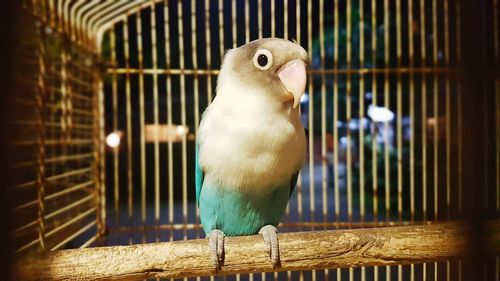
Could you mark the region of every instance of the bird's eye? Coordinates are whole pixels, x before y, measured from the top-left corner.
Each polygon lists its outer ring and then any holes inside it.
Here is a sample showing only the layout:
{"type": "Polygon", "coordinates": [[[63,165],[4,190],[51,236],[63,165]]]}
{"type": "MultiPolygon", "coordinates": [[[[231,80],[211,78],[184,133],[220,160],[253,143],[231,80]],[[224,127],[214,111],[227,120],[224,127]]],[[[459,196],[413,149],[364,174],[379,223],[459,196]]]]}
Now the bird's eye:
{"type": "Polygon", "coordinates": [[[272,65],[272,59],[273,59],[272,55],[270,51],[266,49],[259,49],[255,54],[253,60],[254,65],[259,69],[261,70],[265,70],[269,69],[272,65]]]}
{"type": "Polygon", "coordinates": [[[259,54],[258,61],[257,59],[259,65],[262,67],[265,67],[267,65],[268,61],[268,59],[266,55],[262,54],[260,56],[259,54]]]}

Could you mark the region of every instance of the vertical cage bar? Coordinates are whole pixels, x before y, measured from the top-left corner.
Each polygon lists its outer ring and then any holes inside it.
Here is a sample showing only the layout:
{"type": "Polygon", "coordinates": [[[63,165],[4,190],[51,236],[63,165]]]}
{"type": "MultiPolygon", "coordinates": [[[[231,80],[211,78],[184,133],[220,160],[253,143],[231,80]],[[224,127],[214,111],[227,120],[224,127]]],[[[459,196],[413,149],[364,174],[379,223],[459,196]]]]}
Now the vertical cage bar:
{"type": "MultiPolygon", "coordinates": [[[[297,205],[298,217],[299,225],[302,221],[302,215],[303,211],[302,200],[302,177],[300,173],[299,174],[297,182],[297,205]]],[[[296,1],[296,32],[297,42],[300,46],[301,43],[300,38],[301,40],[300,33],[300,18],[301,14],[300,7],[300,1],[296,1]]]]}
{"type": "MultiPolygon", "coordinates": [[[[373,212],[374,222],[378,221],[378,168],[377,162],[378,158],[377,153],[377,141],[378,125],[372,119],[372,179],[373,201],[373,212]]],[[[371,15],[372,13],[371,30],[372,36],[371,40],[372,60],[373,68],[377,68],[377,8],[377,4],[376,0],[372,0],[371,5],[371,15]]],[[[372,75],[372,106],[377,106],[377,78],[375,70],[372,75]]],[[[374,267],[374,278],[378,279],[377,278],[378,274],[378,267],[374,267]]]]}
{"type": "Polygon", "coordinates": [[[45,62],[45,42],[42,28],[40,28],[39,32],[37,56],[38,58],[38,65],[36,105],[35,109],[36,117],[37,147],[36,159],[37,183],[37,199],[38,203],[37,207],[38,233],[39,247],[42,252],[46,250],[46,243],[45,238],[46,234],[45,227],[45,168],[46,168],[45,161],[45,125],[44,121],[45,101],[47,90],[45,82],[46,69],[45,62]]]}
{"type": "MultiPolygon", "coordinates": [[[[232,0],[231,6],[231,10],[232,28],[232,47],[235,48],[237,47],[237,30],[236,11],[237,2],[232,0]]],[[[194,2],[192,2],[192,7],[194,4],[194,2]]],[[[195,50],[194,46],[193,49],[194,50],[195,50]]]]}
{"type": "Polygon", "coordinates": [[[275,11],[275,1],[277,0],[271,0],[271,37],[275,37],[275,27],[276,23],[275,22],[276,18],[275,11]]]}
{"type": "MultiPolygon", "coordinates": [[[[245,0],[244,5],[244,10],[245,16],[244,14],[245,20],[245,43],[248,43],[250,40],[250,34],[249,17],[249,1],[251,0],[245,0]]],[[[207,1],[209,0],[205,0],[207,1]]]]}
{"type": "Polygon", "coordinates": [[[155,221],[158,225],[160,218],[160,151],[158,134],[159,126],[159,104],[158,81],[158,76],[157,71],[158,67],[157,56],[157,48],[156,25],[156,14],[155,3],[152,3],[151,8],[151,14],[150,18],[151,28],[151,39],[152,57],[153,79],[153,115],[155,128],[154,145],[154,176],[155,174],[154,182],[155,214],[154,212],[155,221]]]}
{"type": "MultiPolygon", "coordinates": [[[[402,223],[403,203],[403,156],[402,152],[403,148],[402,137],[403,123],[402,114],[403,116],[402,99],[402,81],[401,72],[398,72],[397,79],[397,106],[396,110],[397,120],[397,167],[397,188],[398,220],[400,224],[402,223]]],[[[396,45],[397,65],[398,69],[402,67],[402,49],[401,12],[401,0],[396,0],[396,45]]],[[[398,280],[402,280],[403,271],[402,269],[402,265],[398,265],[398,280]]]]}
{"type": "MultiPolygon", "coordinates": [[[[378,158],[377,151],[377,141],[378,127],[376,123],[372,120],[371,126],[372,142],[372,180],[373,202],[373,218],[376,223],[378,220],[378,168],[377,162],[378,158]]],[[[377,68],[377,0],[371,0],[371,36],[372,66],[374,69],[377,68]]],[[[375,70],[372,75],[372,106],[377,106],[377,78],[375,70]]],[[[373,269],[373,280],[378,281],[378,268],[376,265],[373,269]]]]}
{"type": "Polygon", "coordinates": [[[284,0],[284,34],[284,39],[288,40],[289,35],[288,34],[288,25],[289,21],[288,16],[288,0],[284,0]]]}
{"type": "MultiPolygon", "coordinates": [[[[403,200],[402,196],[403,192],[403,157],[402,152],[403,148],[402,139],[403,122],[402,117],[403,112],[402,103],[402,81],[401,72],[398,72],[397,79],[397,106],[396,110],[397,120],[397,167],[397,192],[398,212],[398,221],[402,224],[403,200]]],[[[401,19],[401,0],[396,0],[396,43],[397,67],[400,68],[402,67],[402,42],[401,19]]],[[[401,275],[401,268],[402,267],[398,266],[398,274],[401,275]]]]}
{"type": "MultiPolygon", "coordinates": [[[[352,173],[351,136],[351,131],[349,125],[351,121],[351,75],[349,71],[347,75],[346,88],[346,116],[347,138],[346,156],[347,176],[347,201],[348,217],[349,227],[352,222],[352,173]]],[[[351,0],[347,0],[346,13],[346,59],[347,69],[351,69],[351,57],[352,53],[351,38],[352,34],[351,25],[351,18],[352,14],[351,7],[351,0]]]]}
{"type": "MultiPolygon", "coordinates": [[[[192,53],[192,59],[193,69],[198,70],[197,43],[197,39],[196,12],[197,6],[195,0],[191,0],[191,36],[192,48],[193,52],[192,53]]],[[[193,96],[194,94],[194,122],[195,136],[199,135],[198,134],[199,122],[200,117],[199,116],[199,83],[198,74],[195,74],[193,78],[194,79],[193,83],[194,91],[193,96]]],[[[199,216],[199,210],[196,206],[196,223],[200,223],[199,216]]],[[[197,238],[199,238],[200,230],[201,229],[197,229],[197,238]]],[[[211,78],[209,73],[207,79],[211,78]]],[[[233,43],[237,40],[233,39],[233,43]]]]}
{"type": "MultiPolygon", "coordinates": [[[[172,140],[167,141],[168,167],[168,220],[169,224],[174,224],[174,191],[173,186],[174,182],[173,165],[173,145],[172,140]]],[[[171,67],[170,35],[170,21],[168,7],[169,0],[164,0],[164,21],[165,43],[165,47],[166,69],[170,69],[171,67]]],[[[172,87],[171,76],[169,73],[166,77],[167,106],[167,125],[172,127],[172,87]]],[[[172,231],[170,231],[170,240],[173,240],[172,231]]]]}
{"type": "MultiPolygon", "coordinates": [[[[389,8],[389,0],[384,0],[384,61],[386,70],[384,77],[384,105],[386,108],[390,108],[389,91],[389,74],[387,70],[390,67],[389,62],[390,47],[389,42],[390,37],[389,20],[390,11],[389,8]]],[[[390,220],[390,173],[389,145],[389,141],[388,130],[389,126],[388,122],[384,122],[384,150],[385,182],[384,180],[385,188],[385,201],[386,221],[390,220]]],[[[389,281],[391,278],[391,270],[390,266],[386,266],[386,280],[389,281]]]]}
{"type": "MultiPolygon", "coordinates": [[[[451,218],[451,152],[451,125],[450,114],[451,108],[450,93],[451,89],[449,76],[446,74],[445,87],[445,91],[446,131],[446,199],[447,219],[450,220],[451,218]]],[[[449,36],[449,5],[448,0],[444,0],[443,7],[444,5],[444,25],[445,47],[445,67],[448,69],[450,66],[449,36]]],[[[449,266],[449,260],[446,265],[449,266]]]]}
{"type": "MultiPolygon", "coordinates": [[[[101,209],[99,208],[103,199],[100,189],[101,184],[100,179],[100,164],[101,159],[100,150],[100,142],[99,140],[100,130],[99,93],[99,85],[97,82],[97,73],[93,72],[92,91],[92,114],[93,132],[92,136],[93,142],[93,152],[92,152],[94,161],[92,169],[95,186],[95,194],[96,204],[98,208],[95,207],[93,208],[96,212],[96,218],[94,222],[97,225],[98,233],[104,232],[101,219],[101,209]]],[[[62,69],[66,69],[67,58],[67,54],[65,50],[62,53],[62,69]]],[[[59,244],[56,248],[66,243],[62,242],[64,243],[59,244]]],[[[66,102],[63,99],[62,103],[66,102]]],[[[66,155],[65,151],[63,155],[66,155]]]]}
{"type": "MultiPolygon", "coordinates": [[[[67,155],[68,133],[68,122],[67,124],[68,109],[67,105],[69,86],[68,87],[69,82],[68,73],[68,62],[67,45],[62,43],[62,49],[60,55],[60,59],[61,63],[60,72],[61,81],[60,86],[60,95],[61,93],[60,102],[61,112],[60,116],[61,132],[61,137],[62,143],[61,150],[61,154],[65,156],[67,155]]],[[[93,90],[95,89],[95,85],[91,85],[94,87],[93,90]]]]}
{"type": "Polygon", "coordinates": [[[301,43],[301,38],[300,23],[301,13],[300,0],[296,0],[296,39],[298,44],[300,45],[301,43]]]}
{"type": "Polygon", "coordinates": [[[105,146],[105,114],[104,91],[104,85],[100,75],[97,68],[95,70],[96,74],[95,79],[98,85],[98,95],[99,105],[98,109],[99,117],[99,133],[98,137],[99,143],[99,157],[100,155],[99,170],[100,184],[99,189],[100,201],[100,205],[98,206],[100,214],[100,222],[98,225],[98,232],[96,235],[97,237],[104,235],[106,230],[106,214],[107,216],[106,207],[106,192],[105,171],[106,167],[105,146]]]}
{"type": "MultiPolygon", "coordinates": [[[[65,145],[67,145],[71,142],[73,127],[73,89],[73,87],[70,82],[65,85],[67,86],[66,105],[67,110],[66,119],[67,129],[65,137],[65,145]]],[[[68,69],[68,76],[69,80],[76,78],[71,74],[74,73],[71,68],[73,64],[72,63],[72,58],[71,49],[68,47],[66,54],[68,69]]],[[[95,80],[99,79],[99,72],[93,72],[95,80]]],[[[64,153],[67,153],[68,148],[64,146],[64,153]]],[[[95,93],[98,93],[99,88],[97,88],[95,93]]]]}
{"type": "MultiPolygon", "coordinates": [[[[365,121],[364,110],[365,104],[364,106],[365,78],[364,73],[360,73],[359,84],[359,112],[358,110],[359,118],[359,190],[360,196],[359,200],[360,208],[360,220],[363,224],[365,220],[365,194],[364,190],[365,180],[364,137],[365,130],[364,127],[365,121]]],[[[359,3],[359,58],[360,64],[359,68],[364,69],[365,52],[364,33],[364,1],[360,0],[359,3]]],[[[362,277],[365,278],[364,271],[364,267],[361,268],[363,272],[362,277]]]]}
{"type": "Polygon", "coordinates": [[[139,132],[140,140],[140,154],[141,194],[141,218],[143,224],[146,220],[146,166],[145,131],[145,116],[144,93],[144,84],[143,63],[142,26],[141,11],[139,10],[136,12],[137,44],[138,65],[139,69],[139,120],[140,134],[139,132]]]}
{"type": "Polygon", "coordinates": [[[126,105],[127,139],[127,151],[128,157],[127,161],[128,189],[128,212],[129,222],[132,223],[133,209],[133,174],[132,165],[133,161],[132,148],[132,130],[131,93],[130,70],[129,54],[128,29],[128,17],[124,21],[123,30],[124,50],[124,54],[126,73],[126,105]]]}
{"type": "MultiPolygon", "coordinates": [[[[338,134],[339,134],[338,125],[338,75],[337,71],[334,75],[334,82],[333,89],[334,93],[333,100],[333,143],[334,179],[334,191],[335,213],[336,222],[338,223],[340,219],[340,209],[339,186],[339,168],[338,170],[339,158],[338,154],[339,152],[338,145],[339,141],[338,134]]],[[[338,71],[339,45],[339,0],[335,0],[334,3],[334,69],[338,71]]]]}
{"type": "MultiPolygon", "coordinates": [[[[322,210],[323,220],[325,223],[328,219],[327,192],[327,160],[326,125],[326,86],[325,75],[322,71],[321,80],[322,84],[321,85],[321,136],[322,169],[322,210]]],[[[324,35],[324,1],[320,0],[319,7],[319,25],[320,47],[320,55],[321,65],[325,65],[324,35]]]]}
{"type": "Polygon", "coordinates": [[[262,0],[258,0],[258,39],[263,38],[262,20],[262,0]]]}
{"type": "MultiPolygon", "coordinates": [[[[210,2],[209,0],[205,0],[205,38],[207,51],[206,52],[206,58],[207,72],[210,73],[211,69],[211,50],[210,29],[210,2]]],[[[209,74],[209,76],[207,76],[207,102],[210,104],[213,98],[212,91],[212,78],[209,74]]]]}
{"type": "Polygon", "coordinates": [[[223,59],[224,53],[224,7],[223,0],[219,0],[218,3],[218,12],[219,32],[219,45],[220,59],[221,64],[223,59]]]}
{"type": "MultiPolygon", "coordinates": [[[[187,141],[185,133],[182,138],[182,145],[181,149],[182,151],[182,204],[183,222],[186,226],[188,217],[187,198],[187,141]]],[[[183,5],[182,1],[177,1],[178,17],[179,46],[179,65],[180,69],[184,69],[185,65],[184,60],[184,45],[183,22],[183,12],[182,14],[183,5]]],[[[180,78],[181,104],[181,125],[186,127],[186,102],[185,75],[181,73],[180,78]]],[[[184,239],[187,239],[186,233],[186,229],[184,227],[184,239]]],[[[219,7],[221,12],[222,7],[219,7]]],[[[223,46],[223,41],[221,43],[223,46]]]]}
{"type": "MultiPolygon", "coordinates": [[[[427,152],[427,139],[426,132],[427,128],[426,97],[427,93],[426,80],[426,75],[423,73],[422,82],[421,105],[422,106],[421,110],[422,138],[422,189],[423,195],[422,202],[423,220],[426,221],[427,219],[427,152]]],[[[425,2],[421,1],[420,5],[421,39],[421,53],[422,67],[426,67],[426,49],[425,42],[426,44],[425,7],[425,2]]]]}
{"type": "MultiPolygon", "coordinates": [[[[309,92],[308,113],[309,145],[309,196],[310,221],[313,222],[315,221],[315,198],[314,185],[315,181],[314,168],[314,108],[314,93],[312,79],[312,74],[309,75],[308,92],[309,92]]],[[[307,5],[307,12],[308,48],[308,54],[311,59],[313,54],[312,51],[312,2],[308,0],[307,5]]],[[[300,17],[297,21],[299,22],[300,17]]]]}
{"type": "MultiPolygon", "coordinates": [[[[64,154],[68,154],[68,146],[71,142],[71,136],[73,128],[73,104],[72,99],[73,87],[70,83],[66,83],[67,90],[64,103],[65,101],[66,111],[66,130],[64,138],[65,143],[63,148],[64,150],[64,154]]],[[[72,62],[71,49],[66,45],[63,47],[68,49],[64,51],[66,55],[65,67],[67,67],[66,74],[67,72],[67,81],[69,82],[73,79],[79,76],[81,72],[80,70],[75,71],[74,75],[72,75],[72,68],[71,70],[72,62]]],[[[98,88],[94,88],[94,94],[98,93],[98,88]]],[[[95,75],[96,80],[98,74],[93,72],[92,75],[95,75]]],[[[97,123],[99,120],[97,117],[97,123]]],[[[98,85],[92,84],[93,85],[97,86],[98,85]]],[[[93,79],[94,77],[90,78],[93,79]]]]}
{"type": "MultiPolygon", "coordinates": [[[[426,98],[427,92],[427,88],[426,75],[422,73],[421,96],[421,118],[422,134],[421,138],[422,146],[422,203],[423,221],[427,221],[427,132],[426,134],[427,127],[426,98]]],[[[426,44],[425,5],[425,1],[420,1],[420,16],[421,28],[420,26],[421,34],[421,53],[422,67],[426,67],[426,44]]],[[[426,279],[427,271],[427,267],[425,262],[422,266],[422,274],[424,279],[426,279]]]]}
{"type": "MultiPolygon", "coordinates": [[[[434,72],[433,83],[433,109],[434,121],[435,121],[433,129],[434,151],[434,162],[433,166],[434,172],[434,220],[437,221],[438,219],[438,171],[439,173],[438,164],[438,139],[439,117],[438,90],[439,91],[438,77],[436,72],[434,72]]],[[[438,42],[437,19],[437,1],[433,0],[432,5],[433,15],[432,19],[433,23],[433,60],[434,68],[438,68],[438,42]]],[[[435,269],[437,272],[437,265],[435,269]]]]}
{"type": "MultiPolygon", "coordinates": [[[[390,37],[389,22],[389,16],[390,12],[389,7],[389,0],[384,0],[384,61],[386,69],[384,77],[384,105],[387,109],[390,105],[389,100],[389,74],[387,70],[390,67],[389,62],[390,47],[389,42],[390,37]]],[[[388,122],[384,122],[384,149],[385,181],[384,180],[385,188],[385,201],[386,221],[390,221],[390,168],[389,151],[388,122]]]]}
{"type": "MultiPolygon", "coordinates": [[[[351,74],[349,71],[347,75],[346,88],[346,111],[347,141],[346,150],[347,182],[347,192],[348,222],[348,226],[350,229],[352,222],[352,162],[352,149],[351,145],[352,139],[350,125],[351,121],[351,117],[352,87],[351,74]]],[[[347,69],[351,69],[352,45],[352,0],[347,0],[346,13],[346,65],[347,69]]],[[[353,268],[351,266],[349,269],[349,280],[352,281],[354,276],[353,268]]]]}
{"type": "MultiPolygon", "coordinates": [[[[451,126],[450,113],[451,109],[450,94],[450,80],[448,75],[446,75],[445,86],[445,122],[446,130],[445,134],[446,148],[446,214],[447,220],[451,220],[451,159],[450,161],[451,153],[451,126]]],[[[447,69],[450,67],[449,40],[449,29],[448,0],[444,0],[443,6],[444,10],[444,25],[445,47],[445,66],[447,69]]],[[[451,277],[451,264],[449,260],[446,263],[446,272],[447,280],[449,281],[451,277]]]]}
{"type": "MultiPolygon", "coordinates": [[[[410,75],[410,124],[411,137],[410,135],[410,200],[410,211],[411,215],[410,222],[413,223],[414,221],[415,207],[415,194],[414,190],[415,186],[414,173],[415,162],[414,157],[414,141],[415,136],[414,117],[415,119],[414,106],[415,101],[414,94],[414,77],[412,72],[410,75]]],[[[410,263],[410,281],[415,281],[415,265],[410,263]]],[[[413,64],[413,39],[410,39],[410,64],[413,64]]],[[[412,0],[409,0],[409,8],[410,13],[409,22],[413,22],[411,9],[412,9],[412,0]]],[[[410,38],[413,38],[412,32],[410,30],[410,38]]],[[[412,66],[409,67],[412,68],[412,66]]]]}
{"type": "MultiPolygon", "coordinates": [[[[365,91],[365,78],[363,73],[360,73],[359,84],[359,112],[358,110],[359,118],[359,162],[359,189],[360,197],[359,201],[360,207],[360,219],[362,226],[365,220],[365,172],[364,145],[365,122],[364,111],[365,103],[364,105],[365,91]]],[[[365,52],[364,31],[364,0],[360,0],[358,6],[359,4],[359,68],[364,69],[365,52]]],[[[362,281],[366,280],[366,268],[361,266],[361,279],[362,281]]]]}
{"type": "MultiPolygon", "coordinates": [[[[120,193],[119,188],[120,184],[119,173],[119,147],[115,147],[113,150],[113,168],[114,190],[114,211],[117,224],[119,221],[119,203],[120,193]]],[[[113,72],[112,77],[112,101],[113,123],[113,132],[118,132],[118,95],[117,76],[116,72],[113,72]]],[[[117,67],[116,54],[116,37],[115,30],[113,27],[110,32],[111,63],[112,63],[113,67],[117,67]]]]}
{"type": "MultiPolygon", "coordinates": [[[[314,188],[315,184],[314,167],[314,117],[314,92],[312,80],[312,73],[309,77],[309,113],[308,111],[309,131],[309,170],[310,206],[310,210],[311,214],[310,218],[311,222],[315,222],[315,192],[314,188]]],[[[307,1],[307,15],[308,23],[307,21],[308,33],[308,54],[311,59],[313,55],[312,42],[312,1],[307,1]]],[[[316,270],[312,270],[311,273],[312,280],[316,280],[316,270]]]]}
{"type": "MultiPolygon", "coordinates": [[[[410,130],[410,144],[409,142],[410,150],[410,221],[413,222],[415,215],[415,147],[415,109],[414,111],[415,100],[414,93],[415,95],[414,82],[414,72],[410,72],[409,91],[409,108],[410,130]]],[[[408,0],[408,38],[409,46],[408,44],[409,67],[412,70],[414,66],[414,51],[413,10],[413,0],[408,0]]],[[[415,266],[411,265],[411,275],[414,279],[414,267],[415,266]]]]}
{"type": "MultiPolygon", "coordinates": [[[[434,183],[434,221],[437,221],[439,212],[438,206],[438,174],[439,170],[438,159],[438,155],[439,151],[438,148],[439,140],[438,142],[439,124],[439,105],[438,92],[439,90],[438,77],[436,72],[434,72],[433,83],[433,112],[435,123],[434,122],[433,139],[434,143],[433,145],[434,153],[433,157],[434,183]]],[[[432,0],[432,8],[433,14],[432,19],[433,31],[432,29],[433,55],[433,67],[436,68],[438,67],[438,42],[437,11],[437,0],[432,0]]],[[[434,280],[438,281],[437,280],[438,272],[438,265],[435,261],[434,266],[434,280]]]]}
{"type": "MultiPolygon", "coordinates": [[[[410,222],[413,223],[415,218],[415,97],[414,78],[414,74],[411,70],[409,80],[409,108],[410,130],[410,138],[409,142],[410,156],[409,164],[410,174],[410,222]]],[[[408,46],[409,68],[413,70],[414,64],[414,34],[413,25],[414,27],[413,18],[413,0],[408,0],[408,46]]],[[[415,268],[414,264],[410,264],[410,280],[413,281],[415,280],[415,268]]]]}

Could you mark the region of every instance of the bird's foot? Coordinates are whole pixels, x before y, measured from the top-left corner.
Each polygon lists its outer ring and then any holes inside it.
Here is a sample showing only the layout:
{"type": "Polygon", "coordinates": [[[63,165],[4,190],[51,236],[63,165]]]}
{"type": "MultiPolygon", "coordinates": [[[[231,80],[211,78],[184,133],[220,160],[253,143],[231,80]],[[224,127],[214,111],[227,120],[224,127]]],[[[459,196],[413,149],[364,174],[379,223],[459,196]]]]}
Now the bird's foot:
{"type": "Polygon", "coordinates": [[[259,232],[263,237],[265,242],[274,268],[278,267],[280,264],[279,244],[278,239],[278,231],[276,227],[272,225],[266,225],[261,228],[259,232]]]}
{"type": "Polygon", "coordinates": [[[208,236],[209,239],[209,243],[210,257],[212,261],[215,271],[219,270],[224,261],[224,234],[221,230],[213,229],[208,236]]]}

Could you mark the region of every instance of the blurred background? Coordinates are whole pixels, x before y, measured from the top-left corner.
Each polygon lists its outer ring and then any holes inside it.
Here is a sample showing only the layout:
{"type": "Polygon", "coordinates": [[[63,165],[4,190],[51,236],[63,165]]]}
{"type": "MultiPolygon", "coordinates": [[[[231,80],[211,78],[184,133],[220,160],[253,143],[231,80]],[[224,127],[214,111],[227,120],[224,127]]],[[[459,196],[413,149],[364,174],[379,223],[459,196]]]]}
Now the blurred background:
{"type": "MultiPolygon", "coordinates": [[[[308,155],[281,226],[281,231],[298,231],[404,225],[460,220],[469,221],[471,241],[479,241],[484,219],[496,219],[500,214],[500,84],[498,78],[499,41],[498,0],[474,2],[451,0],[341,0],[323,1],[284,0],[73,1],[43,0],[6,4],[4,11],[17,16],[5,18],[5,47],[3,111],[4,188],[1,197],[7,214],[5,235],[14,239],[5,247],[22,256],[55,249],[154,242],[205,237],[199,223],[194,190],[194,143],[202,113],[216,95],[217,77],[224,52],[258,38],[276,37],[294,40],[308,51],[311,61],[306,92],[301,101],[301,118],[307,130],[308,155]]],[[[366,268],[229,277],[247,279],[336,280],[433,278],[439,280],[482,276],[483,280],[499,280],[499,257],[485,257],[482,247],[473,248],[470,270],[463,274],[462,262],[452,261],[425,265],[366,268]]]]}

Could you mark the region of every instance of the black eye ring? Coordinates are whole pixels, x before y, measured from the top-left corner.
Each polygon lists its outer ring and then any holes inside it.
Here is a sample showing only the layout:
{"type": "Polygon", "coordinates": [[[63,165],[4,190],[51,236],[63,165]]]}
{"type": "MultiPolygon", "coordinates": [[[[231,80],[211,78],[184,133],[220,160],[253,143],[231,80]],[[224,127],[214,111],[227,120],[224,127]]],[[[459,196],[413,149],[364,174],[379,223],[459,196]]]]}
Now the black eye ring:
{"type": "Polygon", "coordinates": [[[273,56],[271,52],[269,50],[265,49],[258,49],[254,55],[253,60],[254,66],[261,70],[266,70],[270,68],[272,66],[273,62],[273,56]]]}

